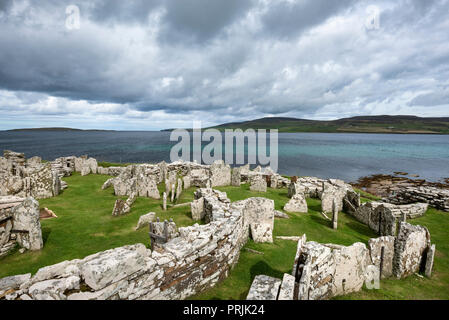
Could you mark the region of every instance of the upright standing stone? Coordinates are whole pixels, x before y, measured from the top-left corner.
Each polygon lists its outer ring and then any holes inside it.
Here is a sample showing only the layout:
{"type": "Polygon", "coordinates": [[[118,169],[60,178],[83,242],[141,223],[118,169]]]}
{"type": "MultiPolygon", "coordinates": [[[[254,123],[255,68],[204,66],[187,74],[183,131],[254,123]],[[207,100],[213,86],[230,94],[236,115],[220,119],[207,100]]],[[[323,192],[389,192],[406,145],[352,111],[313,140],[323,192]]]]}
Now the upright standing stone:
{"type": "Polygon", "coordinates": [[[167,209],[167,194],[165,191],[163,194],[163,210],[166,211],[167,209]]]}
{"type": "Polygon", "coordinates": [[[192,218],[194,221],[198,221],[203,219],[205,214],[204,207],[204,199],[202,196],[200,199],[194,200],[191,203],[191,210],[192,218]]]}
{"type": "Polygon", "coordinates": [[[165,192],[168,196],[170,193],[171,188],[170,181],[168,179],[165,179],[165,192]]]}
{"type": "Polygon", "coordinates": [[[175,184],[172,184],[171,187],[171,202],[174,202],[175,192],[175,184]]]}
{"type": "Polygon", "coordinates": [[[191,180],[190,176],[187,176],[183,177],[183,182],[184,190],[189,189],[191,186],[191,180]]]}
{"type": "Polygon", "coordinates": [[[241,173],[239,168],[235,168],[232,170],[231,179],[231,185],[236,187],[240,187],[241,181],[241,173]]]}
{"type": "Polygon", "coordinates": [[[178,179],[178,182],[176,192],[176,200],[179,200],[180,197],[182,192],[182,180],[180,179],[178,179]]]}
{"type": "Polygon", "coordinates": [[[336,201],[338,200],[334,199],[333,204],[333,229],[335,229],[335,231],[338,227],[338,209],[336,201]]]}
{"type": "Polygon", "coordinates": [[[267,183],[265,178],[261,175],[256,175],[250,179],[250,189],[251,191],[260,192],[266,192],[267,190],[267,183]]]}
{"type": "Polygon", "coordinates": [[[432,272],[434,261],[434,257],[436,249],[435,243],[428,249],[427,254],[425,268],[425,275],[430,278],[432,274],[432,272]]]}

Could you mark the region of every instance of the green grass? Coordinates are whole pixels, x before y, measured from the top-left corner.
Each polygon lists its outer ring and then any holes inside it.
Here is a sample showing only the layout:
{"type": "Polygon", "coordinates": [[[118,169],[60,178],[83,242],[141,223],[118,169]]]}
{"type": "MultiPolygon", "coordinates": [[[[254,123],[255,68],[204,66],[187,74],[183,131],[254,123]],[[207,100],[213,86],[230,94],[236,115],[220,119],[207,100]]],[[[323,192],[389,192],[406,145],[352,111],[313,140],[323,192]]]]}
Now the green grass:
{"type": "MultiPolygon", "coordinates": [[[[171,208],[165,213],[161,208],[161,201],[142,198],[138,198],[130,214],[115,218],[110,215],[116,198],[112,189],[101,191],[101,185],[110,177],[98,175],[91,175],[84,177],[77,174],[65,179],[70,185],[61,196],[40,201],[41,207],[48,207],[57,214],[59,218],[42,221],[44,241],[44,249],[39,252],[27,252],[21,255],[17,250],[10,255],[0,260],[0,277],[30,272],[34,273],[41,267],[72,259],[81,258],[97,252],[129,244],[142,243],[149,245],[148,230],[144,228],[136,232],[134,228],[140,215],[153,211],[162,219],[173,218],[179,227],[193,224],[189,207],[171,208]]],[[[308,199],[309,210],[308,214],[289,214],[290,219],[275,219],[274,244],[257,244],[250,240],[241,252],[239,262],[230,273],[229,277],[215,287],[191,299],[245,299],[255,275],[263,274],[280,278],[286,273],[291,272],[296,249],[296,242],[276,239],[276,236],[300,236],[305,233],[309,241],[350,245],[356,242],[367,243],[368,239],[377,236],[367,227],[343,212],[339,216],[338,230],[333,230],[330,226],[330,222],[320,214],[320,200],[308,199]],[[244,250],[249,248],[265,253],[260,255],[244,250]]],[[[413,276],[403,280],[389,279],[381,281],[381,290],[363,290],[337,299],[449,299],[449,237],[447,231],[449,224],[449,214],[429,208],[426,216],[410,221],[430,228],[432,241],[437,247],[433,277],[430,279],[413,276]]],[[[219,189],[226,192],[231,200],[235,201],[257,196],[266,197],[274,200],[276,209],[280,211],[288,200],[286,189],[274,190],[269,188],[267,193],[250,192],[248,184],[241,187],[224,187],[219,189]]],[[[184,191],[179,203],[192,201],[194,188],[184,191]]],[[[363,193],[364,201],[369,201],[373,197],[363,193]]],[[[164,190],[163,183],[158,189],[164,190]]]]}
{"type": "Polygon", "coordinates": [[[132,164],[128,163],[118,163],[102,162],[98,162],[98,166],[106,168],[113,167],[126,167],[132,164]]]}

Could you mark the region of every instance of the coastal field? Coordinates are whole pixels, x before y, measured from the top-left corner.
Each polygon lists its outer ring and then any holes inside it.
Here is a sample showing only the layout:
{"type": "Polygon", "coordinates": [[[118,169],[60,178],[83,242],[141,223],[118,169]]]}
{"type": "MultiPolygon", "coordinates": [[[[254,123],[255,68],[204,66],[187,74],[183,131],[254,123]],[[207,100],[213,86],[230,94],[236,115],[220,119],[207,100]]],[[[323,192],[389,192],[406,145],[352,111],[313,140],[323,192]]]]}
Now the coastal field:
{"type": "Polygon", "coordinates": [[[361,117],[344,118],[336,120],[323,121],[291,118],[265,118],[236,123],[228,123],[213,127],[220,130],[231,129],[277,129],[281,132],[287,132],[291,133],[295,132],[348,133],[387,133],[410,134],[449,134],[449,118],[424,118],[412,116],[359,116],[361,117]]]}
{"type": "MultiPolygon", "coordinates": [[[[149,246],[148,228],[144,228],[138,231],[134,229],[140,216],[149,212],[155,212],[162,220],[172,218],[178,226],[187,226],[196,223],[190,218],[190,206],[171,208],[165,212],[161,209],[161,201],[143,198],[138,198],[130,214],[120,217],[112,217],[111,214],[115,199],[112,189],[101,190],[101,186],[110,177],[99,175],[91,175],[82,177],[77,173],[65,179],[69,186],[59,197],[39,201],[41,206],[55,211],[57,218],[42,221],[44,248],[41,252],[27,252],[21,255],[17,249],[6,257],[0,260],[0,278],[11,275],[36,272],[39,268],[67,260],[82,258],[93,253],[129,244],[142,243],[149,246]]],[[[256,244],[250,239],[242,251],[239,262],[230,273],[229,277],[215,287],[191,299],[245,299],[253,279],[256,275],[263,274],[281,278],[283,274],[291,272],[296,249],[296,242],[276,239],[276,236],[299,236],[306,233],[308,240],[324,243],[350,245],[356,242],[367,243],[368,238],[377,237],[371,230],[348,215],[341,213],[339,217],[339,227],[337,231],[330,229],[330,222],[320,214],[320,200],[308,199],[309,210],[308,214],[289,214],[290,219],[275,219],[274,244],[256,244]]],[[[449,238],[447,231],[449,224],[449,214],[429,208],[425,216],[410,222],[428,227],[432,236],[432,242],[436,244],[437,250],[433,275],[431,279],[415,275],[403,280],[390,279],[382,281],[380,290],[366,290],[336,299],[449,299],[449,238]]],[[[250,192],[248,184],[240,187],[230,187],[216,188],[226,192],[231,200],[235,201],[257,196],[267,197],[274,200],[276,209],[280,210],[288,200],[286,189],[268,189],[267,193],[250,192]]],[[[193,199],[194,187],[184,192],[178,204],[189,202],[193,199]]],[[[363,201],[370,201],[376,198],[368,194],[363,194],[363,201]]],[[[165,189],[162,184],[159,190],[165,189]]]]}

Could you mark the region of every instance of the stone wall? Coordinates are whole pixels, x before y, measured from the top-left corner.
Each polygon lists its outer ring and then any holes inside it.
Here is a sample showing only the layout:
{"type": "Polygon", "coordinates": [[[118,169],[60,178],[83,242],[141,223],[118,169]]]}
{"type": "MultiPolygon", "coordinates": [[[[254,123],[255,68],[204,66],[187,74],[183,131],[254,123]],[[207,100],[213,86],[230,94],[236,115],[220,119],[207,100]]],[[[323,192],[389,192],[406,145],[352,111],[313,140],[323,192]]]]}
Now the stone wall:
{"type": "Polygon", "coordinates": [[[368,240],[368,247],[362,243],[356,243],[350,246],[344,246],[332,244],[321,244],[311,241],[307,243],[305,235],[299,239],[292,272],[293,279],[286,277],[282,280],[264,276],[256,276],[247,298],[251,300],[279,300],[281,296],[291,300],[323,300],[361,290],[364,284],[372,282],[381,278],[387,278],[393,275],[398,278],[403,278],[418,272],[423,272],[430,277],[436,246],[431,244],[429,231],[425,227],[411,225],[401,221],[398,237],[387,236],[368,240]],[[281,294],[281,288],[290,288],[281,294]],[[296,282],[294,286],[288,283],[292,281],[296,282]]]}
{"type": "Polygon", "coordinates": [[[58,171],[53,169],[52,164],[48,163],[42,163],[40,158],[36,157],[26,160],[24,154],[8,151],[4,151],[4,157],[0,157],[0,196],[5,196],[12,195],[20,197],[32,197],[39,199],[49,198],[58,195],[62,188],[62,184],[58,171]]]}
{"type": "Polygon", "coordinates": [[[33,250],[33,251],[42,249],[43,243],[41,228],[39,217],[39,204],[34,198],[22,198],[10,196],[5,197],[0,197],[0,257],[7,255],[17,244],[24,249],[33,250]]]}
{"type": "Polygon", "coordinates": [[[8,293],[5,297],[9,299],[33,299],[37,300],[86,299],[96,300],[111,299],[185,299],[211,287],[228,276],[229,272],[239,259],[240,250],[247,240],[251,223],[262,223],[254,220],[264,216],[266,220],[275,207],[266,199],[267,212],[249,213],[248,208],[256,203],[265,202],[259,198],[249,199],[231,203],[225,194],[211,189],[200,189],[196,196],[204,199],[206,214],[210,223],[203,225],[196,225],[178,229],[179,236],[163,244],[159,243],[153,252],[141,244],[127,246],[98,253],[80,260],[67,261],[40,269],[32,278],[27,275],[0,280],[0,290],[8,293]]]}
{"type": "Polygon", "coordinates": [[[394,204],[408,204],[416,202],[420,202],[427,203],[431,206],[437,209],[444,211],[449,212],[449,189],[442,189],[431,187],[408,187],[398,191],[395,194],[388,198],[383,200],[394,204]]]}
{"type": "Polygon", "coordinates": [[[423,216],[428,209],[428,204],[423,203],[419,203],[404,205],[398,205],[381,202],[368,202],[361,205],[355,210],[347,210],[348,213],[364,224],[370,227],[374,231],[383,236],[392,236],[396,235],[398,227],[398,222],[407,219],[412,219],[423,216]]]}

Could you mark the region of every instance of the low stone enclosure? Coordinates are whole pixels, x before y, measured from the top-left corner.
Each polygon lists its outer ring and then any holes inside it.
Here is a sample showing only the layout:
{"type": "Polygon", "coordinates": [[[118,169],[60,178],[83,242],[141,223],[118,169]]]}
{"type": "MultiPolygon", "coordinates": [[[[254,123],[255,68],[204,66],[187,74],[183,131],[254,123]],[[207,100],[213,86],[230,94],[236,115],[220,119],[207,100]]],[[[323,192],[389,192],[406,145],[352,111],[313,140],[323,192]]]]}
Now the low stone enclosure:
{"type": "Polygon", "coordinates": [[[292,275],[287,275],[281,280],[263,276],[256,277],[247,299],[325,299],[360,290],[364,284],[377,278],[394,276],[401,278],[422,271],[431,276],[435,246],[430,244],[430,235],[426,228],[410,225],[405,221],[424,215],[428,207],[428,203],[397,204],[382,202],[361,203],[360,195],[348,184],[340,180],[327,180],[309,177],[287,179],[273,172],[269,168],[250,170],[249,165],[232,169],[221,160],[209,166],[186,162],[132,165],[127,167],[107,168],[99,167],[96,160],[86,156],[60,158],[50,163],[44,163],[38,158],[26,159],[21,153],[5,152],[5,158],[0,158],[0,177],[8,187],[3,189],[0,198],[0,252],[6,252],[17,243],[26,249],[37,250],[43,248],[39,219],[39,204],[29,195],[48,197],[56,195],[66,186],[60,179],[77,171],[83,174],[104,174],[113,176],[103,186],[103,190],[112,187],[116,196],[128,196],[128,200],[117,200],[113,212],[114,217],[127,214],[137,196],[161,199],[162,207],[166,210],[168,198],[172,202],[179,198],[183,190],[192,187],[198,188],[190,205],[193,220],[203,220],[206,224],[179,228],[172,222],[154,222],[155,214],[151,213],[141,217],[136,229],[150,225],[153,249],[147,249],[142,243],[104,251],[79,260],[68,261],[42,268],[33,276],[29,274],[0,279],[0,299],[53,299],[57,300],[66,299],[184,299],[208,289],[228,276],[229,272],[238,261],[240,250],[250,237],[256,242],[273,242],[274,217],[286,215],[274,210],[274,201],[263,198],[252,198],[232,203],[225,193],[212,189],[219,186],[238,186],[248,182],[252,191],[265,192],[268,188],[288,188],[289,201],[283,209],[287,212],[308,212],[306,197],[321,199],[322,214],[331,221],[333,229],[338,229],[338,212],[344,211],[374,230],[380,237],[369,241],[368,245],[357,243],[349,247],[305,241],[305,236],[300,239],[292,275]],[[40,184],[42,175],[46,179],[52,176],[52,184],[40,184]],[[165,182],[165,191],[161,196],[157,186],[165,182]],[[17,182],[17,187],[11,189],[9,181],[17,182]],[[25,184],[26,178],[40,183],[25,184]]]}
{"type": "Polygon", "coordinates": [[[349,247],[330,244],[320,244],[312,241],[307,242],[305,234],[299,241],[291,275],[285,274],[282,280],[262,275],[256,276],[247,297],[248,300],[323,300],[361,290],[364,284],[370,289],[379,288],[376,284],[380,279],[389,277],[404,278],[418,272],[422,272],[430,278],[433,265],[435,250],[435,245],[431,245],[429,232],[426,228],[401,222],[397,237],[390,236],[370,239],[367,246],[362,243],[356,243],[349,247]]]}
{"type": "Polygon", "coordinates": [[[427,203],[433,207],[440,210],[444,211],[449,212],[449,189],[441,189],[433,187],[408,187],[400,190],[390,197],[382,200],[386,202],[397,204],[408,204],[418,202],[427,203]]]}
{"type": "Polygon", "coordinates": [[[213,286],[228,275],[231,268],[237,263],[242,246],[246,243],[250,234],[258,241],[272,241],[272,232],[274,217],[274,201],[262,198],[253,198],[231,203],[226,194],[212,189],[199,189],[196,197],[204,199],[204,216],[210,222],[205,225],[197,225],[178,229],[175,237],[165,243],[157,243],[152,251],[141,244],[127,246],[98,253],[80,260],[67,261],[40,269],[32,278],[30,274],[5,278],[0,280],[0,297],[25,300],[30,299],[40,300],[83,299],[93,300],[114,299],[184,299],[213,286]]]}

